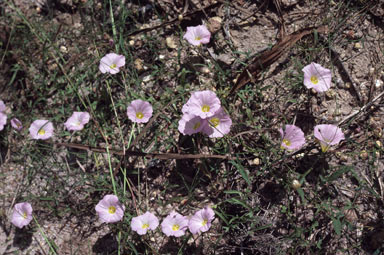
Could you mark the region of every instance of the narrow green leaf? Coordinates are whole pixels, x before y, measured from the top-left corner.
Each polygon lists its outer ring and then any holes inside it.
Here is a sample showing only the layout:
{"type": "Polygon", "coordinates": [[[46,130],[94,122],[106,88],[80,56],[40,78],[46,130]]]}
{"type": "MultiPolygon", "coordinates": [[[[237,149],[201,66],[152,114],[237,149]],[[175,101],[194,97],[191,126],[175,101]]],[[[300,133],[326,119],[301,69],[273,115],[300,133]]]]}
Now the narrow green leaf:
{"type": "Polygon", "coordinates": [[[351,167],[347,166],[345,167],[344,167],[331,174],[330,176],[326,178],[327,182],[331,182],[336,180],[340,177],[345,173],[351,170],[351,167]]]}
{"type": "Polygon", "coordinates": [[[334,229],[337,235],[341,235],[341,229],[342,225],[340,220],[337,218],[332,218],[332,221],[334,229]]]}
{"type": "Polygon", "coordinates": [[[238,170],[243,178],[247,183],[250,187],[251,183],[249,177],[243,166],[234,161],[231,161],[231,162],[238,170]]]}

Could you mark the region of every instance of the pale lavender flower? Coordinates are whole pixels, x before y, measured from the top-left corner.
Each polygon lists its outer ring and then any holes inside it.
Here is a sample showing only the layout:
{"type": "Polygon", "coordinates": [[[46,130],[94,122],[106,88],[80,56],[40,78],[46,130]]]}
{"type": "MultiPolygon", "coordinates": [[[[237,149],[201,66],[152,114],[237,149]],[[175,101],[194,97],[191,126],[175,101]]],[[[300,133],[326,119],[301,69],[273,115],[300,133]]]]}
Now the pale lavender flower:
{"type": "Polygon", "coordinates": [[[0,101],[0,112],[4,112],[5,114],[6,108],[6,107],[3,101],[1,99],[0,101]]]}
{"type": "Polygon", "coordinates": [[[330,70],[325,68],[318,64],[313,62],[302,69],[303,73],[304,71],[304,85],[308,88],[313,88],[318,92],[322,92],[326,91],[330,88],[331,84],[331,79],[332,75],[330,70]]]}
{"type": "Polygon", "coordinates": [[[12,127],[16,130],[19,131],[21,131],[23,127],[22,123],[19,119],[15,118],[12,118],[10,122],[12,127]]]}
{"type": "Polygon", "coordinates": [[[114,195],[105,195],[103,199],[99,201],[100,202],[96,205],[95,209],[98,215],[101,222],[112,223],[120,221],[123,217],[124,216],[125,206],[119,202],[118,197],[114,195]]]}
{"type": "Polygon", "coordinates": [[[285,125],[284,129],[282,128],[279,129],[280,134],[282,139],[281,148],[284,148],[290,150],[296,150],[301,148],[305,143],[305,139],[303,131],[298,127],[294,125],[285,125]]]}
{"type": "Polygon", "coordinates": [[[69,131],[76,131],[81,130],[85,127],[83,126],[88,123],[90,118],[90,114],[87,112],[73,112],[72,116],[64,123],[66,124],[64,124],[69,131]]]}
{"type": "Polygon", "coordinates": [[[139,235],[143,235],[147,233],[148,229],[153,230],[154,230],[158,227],[159,223],[159,221],[157,217],[154,214],[147,211],[145,214],[135,217],[132,218],[131,224],[131,228],[132,230],[137,232],[139,235]]]}
{"type": "Polygon", "coordinates": [[[209,90],[204,90],[206,91],[201,91],[193,92],[190,99],[187,102],[182,109],[183,113],[188,113],[193,115],[198,116],[204,119],[208,118],[212,116],[220,109],[221,105],[219,98],[218,98],[214,92],[209,90]]]}
{"type": "Polygon", "coordinates": [[[211,223],[214,219],[215,214],[213,210],[209,207],[205,207],[205,208],[198,211],[190,218],[188,226],[191,233],[194,234],[200,234],[201,232],[205,232],[209,230],[211,226],[211,223]]]}
{"type": "Polygon", "coordinates": [[[153,111],[153,109],[150,103],[139,99],[132,101],[130,105],[127,108],[127,114],[129,119],[134,122],[139,123],[144,123],[148,122],[152,115],[153,111]]]}
{"type": "Polygon", "coordinates": [[[207,120],[202,119],[198,116],[186,113],[182,117],[179,121],[179,125],[178,128],[179,132],[180,132],[185,135],[191,135],[200,132],[207,124],[207,120]]]}
{"type": "Polygon", "coordinates": [[[49,139],[53,134],[54,128],[52,123],[47,120],[35,120],[31,125],[29,129],[30,135],[33,139],[43,139],[41,140],[49,139]]]}
{"type": "Polygon", "coordinates": [[[5,113],[1,112],[0,113],[0,131],[3,130],[5,125],[6,125],[7,119],[7,115],[5,113]]]}
{"type": "Polygon", "coordinates": [[[118,55],[114,53],[110,53],[106,55],[100,60],[99,69],[102,73],[107,73],[115,74],[119,72],[120,70],[119,68],[124,66],[125,64],[125,56],[121,55],[118,55]]]}
{"type": "Polygon", "coordinates": [[[184,36],[183,38],[187,40],[189,43],[195,46],[198,46],[202,44],[206,44],[209,43],[211,35],[211,34],[205,25],[197,25],[199,26],[191,27],[187,27],[187,31],[184,36]]]}
{"type": "Polygon", "coordinates": [[[32,216],[32,212],[33,210],[31,204],[27,202],[22,202],[24,203],[19,203],[15,204],[12,216],[11,223],[14,225],[19,228],[23,228],[24,226],[28,225],[33,218],[32,216]]]}
{"type": "Polygon", "coordinates": [[[202,131],[204,133],[210,137],[211,138],[217,138],[222,137],[230,132],[231,124],[232,126],[232,121],[229,115],[225,113],[225,111],[221,107],[213,116],[207,119],[209,125],[206,125],[202,131]]]}
{"type": "Polygon", "coordinates": [[[1,99],[0,101],[0,131],[4,129],[4,127],[6,124],[7,120],[7,116],[5,112],[6,111],[6,107],[3,101],[1,99]]]}
{"type": "Polygon", "coordinates": [[[168,236],[172,236],[179,237],[184,235],[186,230],[188,227],[188,222],[189,222],[188,218],[178,213],[173,211],[165,218],[161,224],[162,230],[163,233],[168,236]]]}
{"type": "Polygon", "coordinates": [[[340,141],[345,139],[344,135],[341,129],[338,127],[334,125],[328,124],[321,124],[323,125],[318,125],[314,127],[314,135],[319,141],[323,152],[326,152],[329,148],[330,146],[338,144],[340,141]]]}

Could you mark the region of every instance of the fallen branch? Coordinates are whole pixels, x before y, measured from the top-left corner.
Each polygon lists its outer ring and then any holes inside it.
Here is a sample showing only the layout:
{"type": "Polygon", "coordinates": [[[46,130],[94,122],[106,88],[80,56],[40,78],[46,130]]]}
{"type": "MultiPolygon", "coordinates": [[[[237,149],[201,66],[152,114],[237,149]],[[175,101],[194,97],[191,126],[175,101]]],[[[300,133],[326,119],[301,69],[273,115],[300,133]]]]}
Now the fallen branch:
{"type": "Polygon", "coordinates": [[[253,62],[244,69],[237,79],[235,86],[231,88],[230,95],[236,91],[251,81],[259,76],[261,72],[275,62],[297,42],[305,36],[310,34],[316,31],[319,33],[324,33],[328,31],[328,29],[325,25],[320,27],[315,27],[305,28],[296,32],[286,36],[274,45],[271,49],[266,51],[254,59],[253,62]]]}
{"type": "MultiPolygon", "coordinates": [[[[189,154],[167,153],[148,153],[128,150],[124,152],[120,150],[109,149],[109,153],[118,155],[123,156],[136,156],[148,158],[163,159],[200,159],[205,158],[228,159],[232,159],[232,157],[228,155],[229,156],[223,155],[219,155],[197,154],[189,154]]],[[[107,149],[100,147],[94,147],[86,145],[71,143],[55,143],[46,141],[46,143],[52,144],[58,146],[63,146],[68,148],[72,148],[82,150],[95,152],[100,153],[107,153],[107,149]]]]}

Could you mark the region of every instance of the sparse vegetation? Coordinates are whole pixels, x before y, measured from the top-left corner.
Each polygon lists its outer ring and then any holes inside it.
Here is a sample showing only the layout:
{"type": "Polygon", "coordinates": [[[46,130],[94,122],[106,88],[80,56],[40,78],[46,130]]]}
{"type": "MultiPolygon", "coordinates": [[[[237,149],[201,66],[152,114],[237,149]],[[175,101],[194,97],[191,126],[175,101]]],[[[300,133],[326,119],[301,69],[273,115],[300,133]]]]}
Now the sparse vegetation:
{"type": "Polygon", "coordinates": [[[234,1],[122,0],[6,0],[0,4],[0,98],[6,105],[7,122],[0,134],[0,216],[0,251],[6,254],[377,254],[383,253],[384,233],[383,214],[384,182],[383,116],[384,44],[384,1],[364,1],[238,0],[234,1]],[[203,133],[184,135],[178,131],[183,106],[195,91],[213,90],[232,122],[230,132],[220,139],[203,133]],[[158,228],[140,236],[130,226],[132,219],[149,211],[162,220],[174,210],[184,216],[191,216],[206,206],[212,208],[216,214],[209,231],[196,235],[189,232],[180,237],[168,237],[158,228]],[[303,68],[312,62],[318,63],[332,72],[331,88],[323,93],[304,87],[303,68]],[[115,194],[125,208],[123,220],[110,224],[100,222],[95,207],[106,194],[115,194]],[[287,125],[296,125],[305,134],[305,144],[292,150],[282,149],[279,129],[287,125]],[[339,127],[345,138],[336,144],[325,142],[327,149],[321,147],[314,135],[314,126],[329,123],[339,127]],[[154,113],[148,123],[134,123],[127,117],[127,106],[137,98],[151,104],[154,113]],[[34,220],[20,230],[11,224],[13,205],[27,201],[32,205],[34,220]],[[205,23],[211,34],[209,43],[195,47],[183,38],[187,28],[205,23]],[[27,130],[35,120],[49,120],[54,126],[54,136],[46,140],[33,140],[27,130]],[[99,71],[100,61],[108,52],[125,56],[125,63],[115,75],[99,71]],[[69,131],[64,124],[74,112],[89,112],[90,120],[81,131],[69,131]],[[20,132],[9,124],[14,117],[21,121],[23,128],[20,132]]]}

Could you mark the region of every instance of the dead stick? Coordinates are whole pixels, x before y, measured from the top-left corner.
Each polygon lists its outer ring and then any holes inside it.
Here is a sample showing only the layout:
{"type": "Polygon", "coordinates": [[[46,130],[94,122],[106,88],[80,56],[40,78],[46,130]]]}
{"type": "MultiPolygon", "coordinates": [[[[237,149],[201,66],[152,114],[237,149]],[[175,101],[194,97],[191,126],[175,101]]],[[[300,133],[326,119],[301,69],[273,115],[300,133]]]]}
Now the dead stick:
{"type": "MultiPolygon", "coordinates": [[[[136,156],[149,158],[162,159],[200,159],[205,158],[228,159],[232,159],[232,157],[228,155],[219,155],[197,154],[189,154],[167,153],[149,153],[127,150],[124,155],[123,151],[113,149],[109,149],[109,153],[124,156],[122,155],[131,156],[136,156]]],[[[101,153],[105,153],[107,152],[106,148],[94,147],[86,145],[70,143],[54,143],[46,141],[46,143],[55,144],[53,145],[61,146],[83,150],[101,153]]]]}

